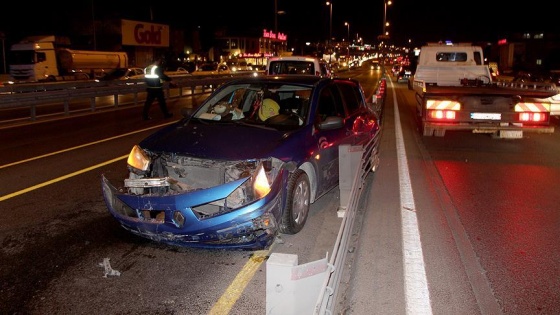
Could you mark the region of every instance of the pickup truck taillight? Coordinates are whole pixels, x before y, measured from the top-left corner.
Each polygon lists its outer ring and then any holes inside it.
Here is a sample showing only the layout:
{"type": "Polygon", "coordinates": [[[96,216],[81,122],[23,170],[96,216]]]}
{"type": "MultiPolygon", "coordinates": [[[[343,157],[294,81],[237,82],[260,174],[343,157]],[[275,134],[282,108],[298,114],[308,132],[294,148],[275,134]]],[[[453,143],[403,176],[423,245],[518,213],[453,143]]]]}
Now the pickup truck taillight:
{"type": "Polygon", "coordinates": [[[443,120],[454,120],[456,117],[456,112],[452,110],[429,110],[427,113],[428,117],[432,119],[443,120]]]}
{"type": "Polygon", "coordinates": [[[426,113],[428,117],[432,119],[443,120],[452,120],[456,119],[456,111],[461,110],[461,104],[458,102],[450,100],[436,100],[430,99],[432,100],[427,100],[426,105],[426,113]]]}
{"type": "Polygon", "coordinates": [[[519,112],[519,121],[524,122],[532,122],[536,123],[541,122],[545,122],[549,121],[550,109],[550,103],[519,103],[515,105],[515,112],[519,112]]]}
{"type": "Polygon", "coordinates": [[[519,121],[524,122],[545,122],[549,120],[549,115],[548,113],[536,112],[524,112],[519,114],[519,121]]]}

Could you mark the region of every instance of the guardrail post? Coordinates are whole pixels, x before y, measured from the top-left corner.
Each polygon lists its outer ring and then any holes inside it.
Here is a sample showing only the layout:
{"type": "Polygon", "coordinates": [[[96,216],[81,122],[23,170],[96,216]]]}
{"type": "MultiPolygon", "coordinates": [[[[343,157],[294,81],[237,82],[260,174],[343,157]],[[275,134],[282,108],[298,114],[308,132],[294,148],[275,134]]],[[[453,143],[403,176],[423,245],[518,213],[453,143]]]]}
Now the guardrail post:
{"type": "Polygon", "coordinates": [[[351,197],[352,187],[361,163],[361,159],[363,155],[363,148],[360,146],[353,146],[346,144],[339,146],[339,182],[340,198],[339,217],[343,217],[343,213],[347,208],[351,197]]]}
{"type": "Polygon", "coordinates": [[[90,100],[90,107],[92,112],[96,111],[95,110],[95,106],[96,102],[95,101],[95,97],[91,97],[90,100]]]}
{"type": "Polygon", "coordinates": [[[119,96],[118,94],[114,94],[113,96],[114,102],[114,107],[118,107],[118,96],[119,96]]]}
{"type": "Polygon", "coordinates": [[[323,283],[325,278],[329,272],[327,258],[304,264],[298,266],[298,256],[293,254],[272,253],[266,264],[267,273],[266,278],[266,315],[289,315],[312,314],[323,283]]]}

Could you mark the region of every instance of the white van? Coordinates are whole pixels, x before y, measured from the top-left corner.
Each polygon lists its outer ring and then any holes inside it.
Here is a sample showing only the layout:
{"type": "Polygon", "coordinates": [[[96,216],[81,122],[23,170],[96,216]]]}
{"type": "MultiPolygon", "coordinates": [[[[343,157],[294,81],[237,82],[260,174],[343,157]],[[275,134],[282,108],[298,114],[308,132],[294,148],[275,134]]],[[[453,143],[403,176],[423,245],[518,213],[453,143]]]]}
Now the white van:
{"type": "Polygon", "coordinates": [[[313,75],[323,77],[331,77],[332,75],[330,69],[325,61],[315,57],[301,56],[285,56],[281,57],[270,57],[267,62],[265,73],[268,75],[281,75],[288,74],[309,75],[313,75]]]}

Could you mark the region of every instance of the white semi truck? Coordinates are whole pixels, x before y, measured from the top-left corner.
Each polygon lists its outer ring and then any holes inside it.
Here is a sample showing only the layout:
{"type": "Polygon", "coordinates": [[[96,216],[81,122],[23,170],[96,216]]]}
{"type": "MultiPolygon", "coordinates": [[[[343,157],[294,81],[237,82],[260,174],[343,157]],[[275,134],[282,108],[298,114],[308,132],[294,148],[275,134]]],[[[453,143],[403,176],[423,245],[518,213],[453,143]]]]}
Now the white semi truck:
{"type": "Polygon", "coordinates": [[[35,36],[26,38],[20,42],[12,45],[10,51],[11,56],[9,68],[10,74],[14,81],[19,82],[56,81],[81,80],[93,79],[105,72],[128,67],[128,57],[126,52],[119,52],[97,51],[75,50],[64,47],[60,47],[57,43],[55,36],[45,36],[43,37],[35,36]]]}

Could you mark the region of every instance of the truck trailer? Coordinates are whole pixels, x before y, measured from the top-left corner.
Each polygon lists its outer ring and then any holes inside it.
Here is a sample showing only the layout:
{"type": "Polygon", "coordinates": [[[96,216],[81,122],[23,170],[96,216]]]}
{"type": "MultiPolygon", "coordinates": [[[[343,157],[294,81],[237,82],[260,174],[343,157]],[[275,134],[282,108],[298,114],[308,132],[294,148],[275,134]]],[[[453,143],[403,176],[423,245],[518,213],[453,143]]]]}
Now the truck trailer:
{"type": "Polygon", "coordinates": [[[10,74],[14,81],[19,82],[58,81],[81,80],[93,79],[105,72],[128,67],[128,57],[126,52],[92,51],[82,50],[76,50],[65,47],[59,47],[54,36],[48,36],[46,37],[29,37],[11,46],[10,74]]]}

